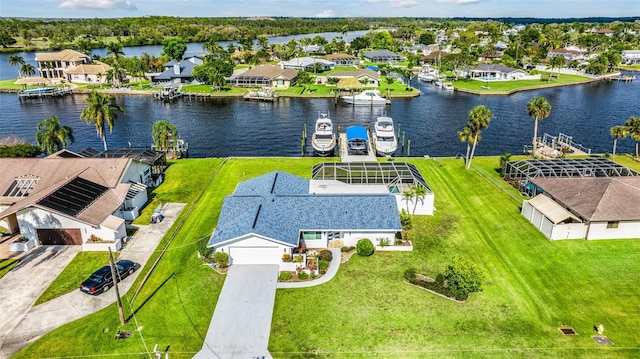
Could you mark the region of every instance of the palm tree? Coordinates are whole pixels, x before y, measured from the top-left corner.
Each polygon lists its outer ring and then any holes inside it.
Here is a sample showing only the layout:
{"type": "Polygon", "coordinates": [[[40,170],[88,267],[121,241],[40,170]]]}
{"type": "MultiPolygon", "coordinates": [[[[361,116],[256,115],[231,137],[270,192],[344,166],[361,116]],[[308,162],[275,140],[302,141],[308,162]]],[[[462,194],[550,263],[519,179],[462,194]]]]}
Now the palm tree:
{"type": "Polygon", "coordinates": [[[627,137],[628,133],[628,128],[625,126],[615,126],[610,129],[611,134],[614,138],[612,157],[615,162],[616,149],[618,139],[627,137]]]}
{"type": "Polygon", "coordinates": [[[24,59],[20,56],[16,54],[9,56],[9,62],[10,66],[15,66],[18,70],[18,77],[21,77],[21,74],[20,67],[25,64],[25,63],[24,59]]]}
{"type": "Polygon", "coordinates": [[[630,137],[635,141],[635,155],[636,159],[640,159],[639,153],[640,131],[640,117],[635,117],[631,116],[625,123],[625,127],[626,127],[630,137]]]}
{"type": "Polygon", "coordinates": [[[21,73],[27,76],[31,76],[35,75],[35,69],[33,65],[26,63],[22,65],[20,71],[21,73]]]}
{"type": "Polygon", "coordinates": [[[470,152],[471,144],[473,141],[472,130],[470,126],[466,125],[463,129],[463,130],[458,132],[458,136],[461,142],[465,142],[467,143],[467,147],[465,157],[465,165],[469,160],[469,156],[470,152]]]}
{"type": "Polygon", "coordinates": [[[110,133],[113,129],[117,116],[116,112],[124,113],[124,108],[114,103],[114,96],[102,95],[94,90],[88,97],[84,98],[83,102],[88,102],[88,106],[81,113],[80,118],[88,124],[94,124],[96,129],[97,135],[103,142],[105,151],[108,149],[106,139],[105,126],[108,126],[110,133]]]}
{"type": "Polygon", "coordinates": [[[530,117],[534,118],[535,122],[534,125],[534,129],[532,155],[535,156],[537,149],[537,137],[538,121],[547,118],[549,115],[551,110],[551,106],[544,97],[537,97],[530,101],[527,107],[527,112],[530,117]]]}
{"type": "Polygon", "coordinates": [[[177,144],[176,140],[172,141],[172,139],[177,139],[179,135],[178,131],[176,126],[170,123],[168,119],[163,119],[154,123],[152,129],[152,139],[154,140],[155,148],[160,151],[164,151],[165,152],[169,150],[171,146],[175,147],[177,144]]]}
{"type": "Polygon", "coordinates": [[[403,199],[406,203],[407,209],[407,213],[409,213],[409,202],[412,201],[412,200],[414,196],[412,188],[409,189],[404,191],[403,191],[402,195],[403,199]]]}
{"type": "Polygon", "coordinates": [[[413,192],[413,196],[415,199],[413,211],[413,213],[411,214],[415,215],[416,208],[417,208],[418,201],[423,202],[425,198],[427,193],[427,189],[423,186],[420,184],[418,184],[411,187],[411,191],[413,192]]]}
{"type": "Polygon", "coordinates": [[[46,153],[51,154],[64,148],[69,144],[73,144],[75,141],[72,128],[68,126],[62,126],[56,116],[51,116],[44,120],[37,125],[38,132],[35,135],[38,146],[46,153]]]}
{"type": "Polygon", "coordinates": [[[468,125],[471,129],[473,137],[472,149],[469,158],[469,160],[466,165],[466,169],[469,169],[474,155],[476,146],[478,142],[481,137],[480,136],[482,130],[488,128],[490,120],[492,119],[492,114],[489,108],[484,105],[479,105],[471,109],[469,113],[469,120],[468,125]]]}

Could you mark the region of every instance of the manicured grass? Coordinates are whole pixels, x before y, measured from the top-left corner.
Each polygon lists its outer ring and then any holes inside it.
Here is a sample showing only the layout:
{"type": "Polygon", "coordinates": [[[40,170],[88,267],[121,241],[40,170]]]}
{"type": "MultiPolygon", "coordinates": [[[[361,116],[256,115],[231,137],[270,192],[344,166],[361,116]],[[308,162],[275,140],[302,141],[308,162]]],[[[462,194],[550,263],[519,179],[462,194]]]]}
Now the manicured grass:
{"type": "Polygon", "coordinates": [[[542,73],[542,80],[529,80],[507,81],[488,81],[468,80],[464,79],[453,82],[454,87],[462,89],[484,92],[507,92],[520,89],[536,87],[544,87],[568,84],[575,84],[584,82],[590,80],[589,78],[580,76],[561,74],[559,79],[555,77],[555,73],[549,83],[548,78],[548,73],[542,73]],[[490,88],[482,88],[487,86],[490,88]]]}
{"type": "MultiPolygon", "coordinates": [[[[419,168],[436,196],[435,216],[416,216],[410,238],[414,244],[414,252],[378,252],[369,258],[354,257],[342,266],[333,280],[318,287],[277,291],[269,349],[275,358],[359,358],[486,357],[569,358],[632,357],[640,353],[640,341],[637,336],[640,315],[637,264],[640,260],[640,241],[630,240],[588,241],[549,241],[519,214],[519,192],[500,181],[496,171],[499,158],[475,158],[472,170],[465,171],[460,159],[408,159],[419,168]],[[483,292],[474,293],[465,304],[454,303],[404,283],[401,274],[410,265],[427,275],[437,275],[457,255],[477,263],[488,273],[483,292]],[[604,324],[605,332],[616,344],[610,347],[599,346],[590,339],[596,324],[604,324]],[[563,324],[573,326],[580,335],[564,337],[557,328],[563,324]]],[[[309,177],[312,165],[325,159],[269,158],[241,159],[229,159],[209,185],[209,181],[221,160],[181,160],[173,162],[167,173],[166,183],[157,190],[157,199],[192,202],[206,188],[202,197],[133,304],[137,317],[124,327],[119,326],[115,305],[51,332],[13,357],[18,358],[121,354],[128,357],[147,357],[141,335],[148,347],[170,345],[171,358],[189,358],[201,348],[224,278],[196,259],[197,242],[207,240],[216,223],[224,196],[231,193],[238,182],[277,169],[309,177]],[[132,338],[122,341],[112,339],[120,328],[134,331],[132,338]]],[[[125,299],[126,316],[130,315],[129,292],[125,299]]]]}
{"type": "Polygon", "coordinates": [[[96,270],[109,263],[109,259],[108,252],[82,252],[78,253],[71,262],[46,290],[40,296],[36,301],[34,305],[38,305],[60,296],[78,288],[79,284],[86,279],[96,270]]]}
{"type": "Polygon", "coordinates": [[[17,81],[17,77],[16,79],[0,80],[0,88],[11,89],[22,89],[23,87],[23,85],[17,84],[14,83],[17,81]]]}
{"type": "Polygon", "coordinates": [[[12,269],[19,263],[19,259],[0,259],[0,279],[12,269]]]}
{"type": "Polygon", "coordinates": [[[181,91],[185,92],[194,93],[206,93],[218,95],[235,94],[242,94],[246,92],[246,88],[238,88],[236,87],[219,91],[213,89],[211,85],[183,85],[181,91]]]}
{"type": "Polygon", "coordinates": [[[636,171],[640,172],[640,161],[631,156],[633,155],[629,155],[617,154],[615,158],[616,162],[621,164],[636,171]]]}

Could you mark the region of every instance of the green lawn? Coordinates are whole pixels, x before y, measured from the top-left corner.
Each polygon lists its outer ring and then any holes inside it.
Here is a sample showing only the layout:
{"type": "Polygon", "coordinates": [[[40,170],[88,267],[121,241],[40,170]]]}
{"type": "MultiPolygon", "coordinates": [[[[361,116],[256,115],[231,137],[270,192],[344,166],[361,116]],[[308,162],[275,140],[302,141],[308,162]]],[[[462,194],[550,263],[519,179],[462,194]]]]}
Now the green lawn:
{"type": "Polygon", "coordinates": [[[17,81],[17,78],[13,79],[3,80],[0,80],[0,88],[9,89],[19,89],[17,90],[23,89],[23,85],[17,84],[14,83],[17,81]]]}
{"type": "Polygon", "coordinates": [[[548,78],[548,73],[542,73],[542,79],[540,80],[497,81],[488,81],[468,80],[464,79],[453,82],[454,87],[461,89],[483,92],[508,92],[528,88],[533,88],[582,83],[591,79],[581,76],[561,74],[559,79],[555,77],[555,73],[549,83],[548,78]],[[489,88],[483,88],[483,86],[489,88]]]}
{"type": "Polygon", "coordinates": [[[0,278],[1,278],[17,265],[20,261],[17,259],[0,259],[0,278]]]}
{"type": "MultiPolygon", "coordinates": [[[[498,158],[475,158],[472,170],[465,171],[459,159],[409,159],[418,167],[436,195],[436,215],[417,217],[410,235],[414,245],[414,252],[379,252],[368,258],[354,257],[342,266],[333,281],[317,287],[277,291],[269,349],[275,358],[419,358],[436,356],[461,358],[512,357],[540,358],[555,357],[572,358],[631,357],[640,354],[639,322],[640,312],[637,264],[640,260],[640,240],[582,241],[549,241],[519,214],[521,198],[518,192],[499,180],[497,172],[498,158]],[[439,273],[455,256],[463,256],[479,264],[488,273],[483,292],[473,294],[465,304],[454,303],[402,282],[402,272],[411,265],[427,276],[439,273]],[[603,324],[607,335],[616,343],[612,346],[597,346],[590,337],[596,324],[603,324]],[[557,328],[563,324],[574,326],[580,336],[562,336],[557,328]]],[[[312,158],[228,159],[213,181],[208,183],[222,160],[180,160],[172,163],[154,201],[187,201],[191,205],[205,188],[204,193],[133,305],[137,317],[124,327],[120,327],[115,305],[51,332],[13,357],[18,358],[119,354],[133,358],[147,357],[141,334],[149,348],[158,343],[161,348],[170,345],[171,358],[189,358],[201,348],[224,278],[199,262],[196,257],[196,242],[208,239],[215,224],[224,196],[232,192],[238,182],[277,169],[309,177],[312,165],[323,160],[312,158]],[[116,341],[113,334],[120,329],[134,330],[139,325],[144,329],[128,340],[116,341]]],[[[125,300],[126,316],[132,312],[125,300]]],[[[145,211],[146,216],[152,208],[151,204],[145,211]]]]}
{"type": "Polygon", "coordinates": [[[45,291],[40,296],[36,301],[34,305],[41,304],[69,292],[77,289],[80,283],[86,279],[96,270],[109,263],[109,259],[108,252],[99,251],[101,252],[81,252],[77,254],[72,261],[45,291]]]}

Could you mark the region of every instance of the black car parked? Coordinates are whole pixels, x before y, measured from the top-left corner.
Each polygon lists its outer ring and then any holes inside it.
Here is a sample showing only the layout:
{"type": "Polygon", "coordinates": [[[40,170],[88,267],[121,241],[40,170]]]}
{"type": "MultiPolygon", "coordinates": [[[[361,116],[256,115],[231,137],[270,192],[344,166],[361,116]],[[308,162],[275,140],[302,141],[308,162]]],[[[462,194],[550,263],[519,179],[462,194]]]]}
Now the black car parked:
{"type": "MultiPolygon", "coordinates": [[[[109,265],[106,265],[96,271],[87,279],[81,283],[79,287],[81,291],[92,295],[106,292],[114,284],[111,269],[109,265]]],[[[119,279],[118,283],[134,272],[137,266],[135,262],[128,260],[120,260],[114,264],[119,279]]]]}

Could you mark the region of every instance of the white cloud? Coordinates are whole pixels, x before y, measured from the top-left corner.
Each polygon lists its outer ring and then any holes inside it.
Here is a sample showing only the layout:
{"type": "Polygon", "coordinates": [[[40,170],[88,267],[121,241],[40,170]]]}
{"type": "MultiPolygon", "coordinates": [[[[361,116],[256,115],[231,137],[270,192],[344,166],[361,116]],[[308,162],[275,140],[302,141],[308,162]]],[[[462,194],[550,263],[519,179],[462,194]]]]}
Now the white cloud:
{"type": "Polygon", "coordinates": [[[361,2],[370,3],[379,3],[385,0],[361,0],[361,2]]]}
{"type": "Polygon", "coordinates": [[[453,3],[461,5],[476,3],[477,3],[483,0],[437,0],[437,2],[444,3],[453,3]]]}
{"type": "Polygon", "coordinates": [[[324,10],[319,13],[315,14],[314,17],[324,18],[335,17],[333,10],[324,10]]]}
{"type": "Polygon", "coordinates": [[[130,0],[65,0],[58,6],[62,8],[77,9],[107,10],[114,9],[130,10],[133,11],[138,9],[136,7],[130,0]]]}
{"type": "Polygon", "coordinates": [[[418,5],[418,2],[415,0],[389,0],[391,6],[396,7],[412,7],[418,5]]]}

